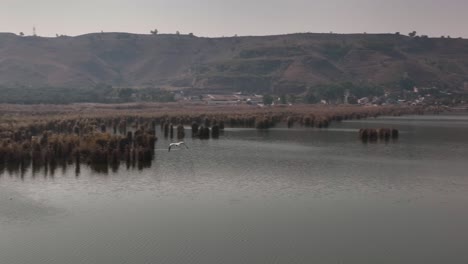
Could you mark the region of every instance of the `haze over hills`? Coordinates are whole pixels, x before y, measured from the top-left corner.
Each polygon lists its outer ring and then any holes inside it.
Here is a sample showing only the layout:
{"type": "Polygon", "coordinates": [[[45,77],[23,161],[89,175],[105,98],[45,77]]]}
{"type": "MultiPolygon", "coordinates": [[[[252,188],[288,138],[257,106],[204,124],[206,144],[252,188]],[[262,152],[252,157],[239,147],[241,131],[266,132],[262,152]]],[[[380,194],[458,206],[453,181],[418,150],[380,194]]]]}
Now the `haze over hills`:
{"type": "Polygon", "coordinates": [[[157,87],[181,89],[193,88],[231,92],[238,91],[280,93],[300,93],[315,85],[346,82],[394,87],[398,86],[402,79],[409,79],[419,86],[435,87],[454,90],[461,89],[468,78],[468,40],[462,39],[411,37],[395,34],[297,34],[257,37],[202,38],[186,35],[141,35],[125,33],[96,33],[73,37],[44,38],[40,37],[23,37],[4,32],[0,36],[0,85],[8,88],[33,87],[92,87],[102,83],[118,87],[157,87]]]}

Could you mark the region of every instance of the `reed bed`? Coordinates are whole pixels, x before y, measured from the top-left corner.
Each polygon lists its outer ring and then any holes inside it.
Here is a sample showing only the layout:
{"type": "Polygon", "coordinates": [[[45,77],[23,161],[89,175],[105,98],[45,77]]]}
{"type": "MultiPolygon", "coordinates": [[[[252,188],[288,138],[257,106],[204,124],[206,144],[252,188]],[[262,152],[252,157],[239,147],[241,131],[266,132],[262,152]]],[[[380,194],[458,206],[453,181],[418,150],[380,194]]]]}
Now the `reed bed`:
{"type": "Polygon", "coordinates": [[[359,132],[359,137],[364,143],[371,142],[383,141],[387,142],[391,139],[395,140],[399,138],[399,130],[394,128],[366,128],[364,129],[360,129],[359,132]]]}
{"type": "Polygon", "coordinates": [[[128,167],[134,167],[138,164],[139,168],[150,166],[154,156],[154,146],[157,139],[155,130],[150,130],[143,127],[138,128],[134,132],[128,131],[125,136],[103,132],[102,125],[99,129],[91,130],[91,128],[84,127],[78,131],[74,129],[68,134],[67,129],[59,128],[55,131],[45,131],[37,136],[26,136],[30,133],[22,131],[19,137],[12,136],[7,138],[0,138],[0,167],[7,168],[11,168],[10,171],[19,171],[24,170],[31,166],[34,174],[43,168],[46,174],[54,175],[55,169],[59,166],[64,168],[68,165],[74,164],[78,167],[74,170],[79,174],[81,164],[87,164],[94,170],[98,172],[108,172],[109,169],[116,171],[122,162],[128,167]]]}
{"type": "MultiPolygon", "coordinates": [[[[185,126],[190,127],[192,137],[202,139],[219,138],[225,127],[267,129],[280,125],[291,128],[296,126],[326,128],[334,122],[345,120],[377,117],[382,115],[393,116],[412,114],[423,114],[427,112],[439,112],[443,109],[435,107],[399,107],[391,106],[373,107],[351,106],[314,106],[302,105],[287,107],[273,107],[261,108],[249,106],[217,107],[201,105],[157,104],[95,105],[82,104],[62,106],[36,106],[0,105],[0,174],[3,170],[24,172],[31,166],[33,173],[43,170],[52,175],[58,167],[64,167],[74,164],[76,173],[79,174],[81,164],[87,164],[94,170],[100,172],[116,171],[123,162],[127,168],[133,167],[144,168],[150,166],[154,155],[154,147],[157,140],[156,127],[160,127],[162,135],[167,138],[182,140],[186,137],[185,126]]],[[[377,132],[377,138],[393,138],[395,131],[381,130],[361,132],[361,139],[372,140],[377,132]]]]}

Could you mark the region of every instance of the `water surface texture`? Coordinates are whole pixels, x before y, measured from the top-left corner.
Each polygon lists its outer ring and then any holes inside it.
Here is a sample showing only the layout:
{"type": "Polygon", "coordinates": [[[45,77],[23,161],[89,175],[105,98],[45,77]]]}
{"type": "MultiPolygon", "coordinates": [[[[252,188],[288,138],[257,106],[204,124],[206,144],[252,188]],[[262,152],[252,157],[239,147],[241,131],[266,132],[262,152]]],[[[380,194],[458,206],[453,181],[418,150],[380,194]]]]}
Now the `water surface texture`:
{"type": "Polygon", "coordinates": [[[189,148],[167,152],[168,140],[160,138],[152,167],[141,170],[127,169],[122,165],[116,173],[99,174],[83,166],[78,177],[72,169],[58,170],[53,177],[27,172],[24,177],[6,172],[0,176],[0,263],[70,264],[81,263],[380,263],[468,263],[468,115],[441,115],[395,117],[350,121],[334,124],[329,129],[277,128],[265,131],[250,129],[227,129],[221,139],[204,141],[185,139],[189,148]],[[364,144],[358,139],[357,130],[364,127],[394,127],[400,129],[400,140],[364,144]]]}

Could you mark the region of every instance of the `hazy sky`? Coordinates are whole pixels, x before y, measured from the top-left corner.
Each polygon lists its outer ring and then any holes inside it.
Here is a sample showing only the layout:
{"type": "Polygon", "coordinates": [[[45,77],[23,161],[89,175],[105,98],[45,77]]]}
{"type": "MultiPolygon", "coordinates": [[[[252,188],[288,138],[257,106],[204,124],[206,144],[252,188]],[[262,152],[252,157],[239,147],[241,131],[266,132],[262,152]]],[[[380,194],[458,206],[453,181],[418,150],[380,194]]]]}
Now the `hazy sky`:
{"type": "Polygon", "coordinates": [[[0,0],[0,32],[9,32],[31,34],[33,25],[36,25],[38,36],[52,36],[56,34],[77,35],[91,32],[110,31],[146,33],[156,27],[161,33],[173,33],[178,30],[182,33],[192,32],[199,36],[261,35],[301,32],[329,32],[344,33],[363,32],[374,33],[399,31],[405,34],[412,30],[433,36],[449,35],[453,37],[468,37],[468,0],[257,0],[88,0],[0,0]]]}

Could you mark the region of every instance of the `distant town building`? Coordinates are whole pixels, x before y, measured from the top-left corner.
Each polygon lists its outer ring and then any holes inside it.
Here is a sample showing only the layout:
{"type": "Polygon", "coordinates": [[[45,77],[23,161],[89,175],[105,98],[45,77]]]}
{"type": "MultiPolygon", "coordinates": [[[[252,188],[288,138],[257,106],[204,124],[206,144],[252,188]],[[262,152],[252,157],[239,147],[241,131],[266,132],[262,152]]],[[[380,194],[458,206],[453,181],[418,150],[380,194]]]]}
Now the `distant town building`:
{"type": "Polygon", "coordinates": [[[365,105],[363,104],[368,104],[370,100],[369,99],[368,97],[364,97],[360,99],[358,99],[358,104],[365,105]]]}

